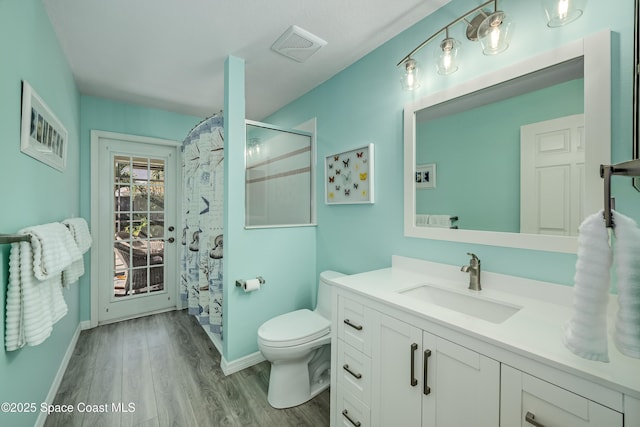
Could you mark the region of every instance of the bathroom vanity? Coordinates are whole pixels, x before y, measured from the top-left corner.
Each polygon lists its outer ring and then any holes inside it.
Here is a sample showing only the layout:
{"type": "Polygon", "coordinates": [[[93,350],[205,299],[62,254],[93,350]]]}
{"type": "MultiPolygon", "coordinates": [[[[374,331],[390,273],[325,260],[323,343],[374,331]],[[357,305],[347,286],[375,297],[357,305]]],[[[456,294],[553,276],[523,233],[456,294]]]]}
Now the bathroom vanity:
{"type": "MultiPolygon", "coordinates": [[[[640,360],[624,356],[609,342],[609,363],[589,361],[574,355],[562,343],[562,327],[572,314],[572,287],[486,272],[482,273],[482,291],[468,291],[469,274],[460,271],[460,267],[395,256],[390,268],[334,279],[332,321],[331,426],[482,426],[486,427],[541,426],[585,426],[640,427],[640,360]]],[[[609,329],[615,324],[616,300],[612,295],[609,306],[609,329]]]]}

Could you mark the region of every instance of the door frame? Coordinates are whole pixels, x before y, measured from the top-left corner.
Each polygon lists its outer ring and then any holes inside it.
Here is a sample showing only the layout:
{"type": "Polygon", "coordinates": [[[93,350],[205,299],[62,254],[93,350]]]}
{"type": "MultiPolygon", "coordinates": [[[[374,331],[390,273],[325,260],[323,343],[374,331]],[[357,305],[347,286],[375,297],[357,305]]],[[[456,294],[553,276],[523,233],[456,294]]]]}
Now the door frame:
{"type": "MultiPolygon", "coordinates": [[[[142,136],[95,130],[91,130],[91,158],[90,169],[91,181],[90,190],[91,212],[90,216],[92,227],[92,232],[93,248],[101,248],[97,226],[99,219],[99,150],[101,140],[107,139],[174,147],[178,152],[182,142],[178,141],[142,136]]],[[[91,328],[98,326],[99,298],[99,262],[101,254],[92,250],[91,257],[91,303],[90,324],[91,328]]],[[[176,178],[176,186],[177,190],[176,201],[181,200],[182,180],[180,153],[175,156],[176,178]]],[[[174,299],[177,309],[182,309],[182,301],[179,294],[180,290],[176,285],[174,299]]],[[[179,256],[176,261],[175,277],[169,278],[179,284],[180,270],[179,256]]],[[[182,222],[182,210],[177,208],[176,217],[176,229],[182,222]]]]}

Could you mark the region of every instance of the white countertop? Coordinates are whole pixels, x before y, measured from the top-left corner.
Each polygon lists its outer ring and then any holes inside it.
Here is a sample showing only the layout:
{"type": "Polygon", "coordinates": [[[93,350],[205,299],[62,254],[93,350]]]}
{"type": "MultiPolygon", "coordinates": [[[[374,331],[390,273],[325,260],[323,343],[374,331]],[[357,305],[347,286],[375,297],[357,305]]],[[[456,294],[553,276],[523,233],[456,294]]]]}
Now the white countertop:
{"type": "Polygon", "coordinates": [[[640,398],[640,359],[628,357],[619,352],[611,339],[617,310],[616,295],[610,295],[608,327],[609,333],[609,363],[590,361],[575,355],[562,344],[562,327],[572,315],[573,287],[565,286],[482,271],[482,290],[479,294],[483,297],[494,299],[522,307],[519,311],[502,323],[496,324],[403,295],[397,292],[425,283],[454,288],[461,292],[476,293],[468,290],[469,274],[461,272],[459,266],[440,264],[409,258],[394,256],[391,268],[336,278],[330,281],[336,286],[368,297],[413,315],[504,349],[617,391],[640,398]]]}

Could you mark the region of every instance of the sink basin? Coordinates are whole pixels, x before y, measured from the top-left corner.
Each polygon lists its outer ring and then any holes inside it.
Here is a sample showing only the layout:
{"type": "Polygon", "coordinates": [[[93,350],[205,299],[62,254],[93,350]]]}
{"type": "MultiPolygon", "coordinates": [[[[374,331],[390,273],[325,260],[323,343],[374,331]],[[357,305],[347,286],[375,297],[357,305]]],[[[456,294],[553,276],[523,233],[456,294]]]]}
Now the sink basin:
{"type": "Polygon", "coordinates": [[[502,323],[519,311],[522,307],[489,298],[483,297],[481,293],[465,293],[455,290],[451,290],[428,284],[423,284],[416,287],[400,291],[399,293],[415,299],[429,303],[497,324],[502,323]]]}

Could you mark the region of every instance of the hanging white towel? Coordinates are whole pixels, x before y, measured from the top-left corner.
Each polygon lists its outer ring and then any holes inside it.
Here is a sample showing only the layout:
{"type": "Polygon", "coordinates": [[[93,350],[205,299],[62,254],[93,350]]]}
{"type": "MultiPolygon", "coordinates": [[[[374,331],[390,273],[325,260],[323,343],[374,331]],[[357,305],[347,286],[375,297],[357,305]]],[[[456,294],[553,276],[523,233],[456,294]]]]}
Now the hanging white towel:
{"type": "Polygon", "coordinates": [[[616,346],[621,353],[631,357],[640,358],[640,230],[634,220],[613,210],[613,219],[615,226],[615,240],[614,247],[619,309],[617,314],[614,338],[616,346]]]}
{"type": "MultiPolygon", "coordinates": [[[[87,252],[91,246],[92,240],[86,220],[83,218],[71,218],[63,221],[63,223],[68,229],[80,253],[83,254],[87,252]]],[[[75,282],[85,273],[83,256],[81,256],[63,271],[63,286],[66,287],[75,282]]]]}
{"type": "Polygon", "coordinates": [[[31,235],[31,245],[33,253],[33,268],[36,279],[43,281],[57,276],[74,262],[83,257],[67,227],[57,222],[26,228],[19,233],[31,235]]]}
{"type": "Polygon", "coordinates": [[[78,248],[82,254],[86,253],[92,245],[92,240],[88,225],[84,218],[70,218],[63,221],[63,224],[67,227],[73,238],[78,248]]]}
{"type": "MultiPolygon", "coordinates": [[[[43,280],[38,280],[34,273],[34,254],[32,250],[33,237],[31,242],[12,243],[9,264],[9,283],[7,291],[6,302],[5,345],[7,351],[12,351],[27,345],[34,346],[40,344],[51,334],[53,325],[67,313],[67,306],[64,300],[61,289],[61,273],[43,280]]],[[[18,234],[27,234],[23,231],[18,234]]]]}
{"type": "Polygon", "coordinates": [[[567,348],[577,355],[590,360],[608,362],[607,326],[606,315],[609,295],[610,279],[610,270],[612,262],[612,252],[609,242],[609,235],[603,220],[603,210],[584,219],[579,228],[578,241],[578,256],[574,281],[574,300],[572,316],[565,326],[563,341],[567,348]]]}

